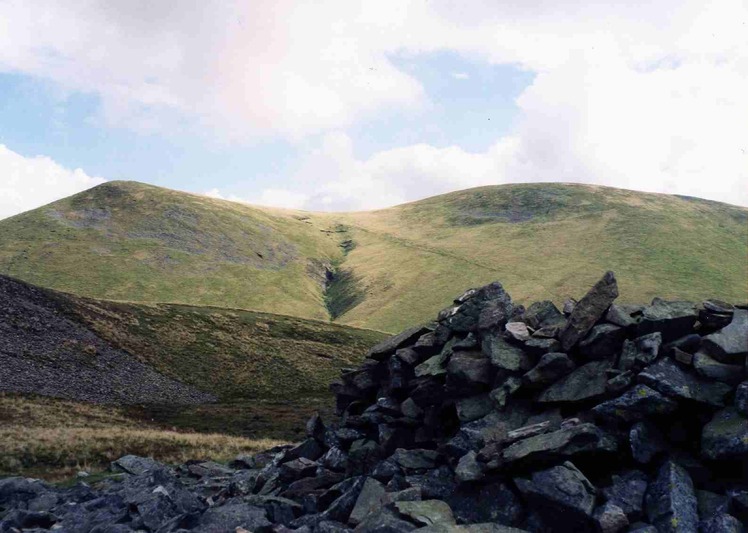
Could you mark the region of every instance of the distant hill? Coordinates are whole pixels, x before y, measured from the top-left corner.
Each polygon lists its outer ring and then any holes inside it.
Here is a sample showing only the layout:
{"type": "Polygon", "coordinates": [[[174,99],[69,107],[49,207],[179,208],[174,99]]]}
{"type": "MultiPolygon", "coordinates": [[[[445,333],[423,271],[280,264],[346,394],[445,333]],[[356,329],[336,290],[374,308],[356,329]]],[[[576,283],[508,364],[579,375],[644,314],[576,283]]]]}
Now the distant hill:
{"type": "Polygon", "coordinates": [[[615,270],[621,280],[621,302],[644,302],[657,295],[674,299],[719,298],[730,301],[748,300],[748,209],[699,199],[572,184],[527,184],[492,186],[451,193],[384,210],[339,214],[297,212],[253,207],[130,182],[110,182],[74,196],[0,222],[0,271],[38,284],[93,297],[140,302],[161,302],[241,308],[325,320],[390,332],[428,320],[462,290],[499,279],[520,303],[550,298],[560,304],[568,296],[581,296],[604,270],[615,270]]]}

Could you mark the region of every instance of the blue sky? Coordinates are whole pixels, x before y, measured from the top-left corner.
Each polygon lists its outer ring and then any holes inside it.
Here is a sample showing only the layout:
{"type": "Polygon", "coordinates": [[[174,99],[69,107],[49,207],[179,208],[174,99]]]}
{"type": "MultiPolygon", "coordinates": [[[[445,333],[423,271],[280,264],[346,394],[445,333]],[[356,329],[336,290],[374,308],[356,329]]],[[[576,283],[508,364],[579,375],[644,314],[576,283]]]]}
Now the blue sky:
{"type": "Polygon", "coordinates": [[[314,3],[187,0],[185,4],[95,1],[86,6],[49,0],[0,2],[0,217],[12,215],[111,179],[129,179],[250,203],[309,209],[340,210],[377,208],[471,186],[532,181],[569,181],[696,196],[748,205],[748,109],[747,32],[748,7],[739,0],[708,4],[692,0],[665,0],[666,7],[574,0],[561,4],[540,0],[511,4],[480,1],[461,7],[445,0],[376,3],[336,0],[314,3]]]}

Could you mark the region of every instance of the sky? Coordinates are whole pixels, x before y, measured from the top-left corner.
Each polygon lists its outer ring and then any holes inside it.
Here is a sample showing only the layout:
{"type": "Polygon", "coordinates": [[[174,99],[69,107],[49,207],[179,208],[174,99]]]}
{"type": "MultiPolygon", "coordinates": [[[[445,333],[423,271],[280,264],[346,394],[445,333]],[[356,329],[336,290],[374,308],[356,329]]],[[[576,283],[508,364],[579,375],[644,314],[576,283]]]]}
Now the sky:
{"type": "Polygon", "coordinates": [[[0,0],[0,219],[31,209],[109,180],[127,179],[252,204],[326,211],[375,209],[474,186],[526,182],[574,182],[701,197],[748,207],[748,3],[743,0],[658,0],[647,2],[560,0],[314,0],[183,0],[179,2],[80,0],[0,0]]]}

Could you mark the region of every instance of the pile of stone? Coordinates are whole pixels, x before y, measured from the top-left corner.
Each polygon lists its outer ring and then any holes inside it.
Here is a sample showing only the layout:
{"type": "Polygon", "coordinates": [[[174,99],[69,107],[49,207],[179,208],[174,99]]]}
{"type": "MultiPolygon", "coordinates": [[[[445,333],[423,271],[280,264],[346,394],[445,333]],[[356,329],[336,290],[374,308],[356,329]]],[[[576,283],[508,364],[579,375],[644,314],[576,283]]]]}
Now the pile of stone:
{"type": "Polygon", "coordinates": [[[213,531],[394,532],[418,530],[429,532],[740,532],[748,521],[748,382],[745,375],[748,352],[748,307],[711,300],[697,304],[656,299],[648,306],[616,305],[618,291],[614,274],[609,272],[579,301],[568,300],[561,311],[550,301],[517,307],[499,283],[465,292],[430,325],[410,329],[373,347],[362,367],[343,372],[342,379],[333,385],[340,421],[326,426],[317,415],[308,422],[305,442],[238,459],[229,465],[193,462],[173,469],[144,458],[126,457],[114,463],[124,479],[107,481],[94,490],[84,484],[71,489],[52,489],[40,482],[16,478],[0,482],[1,531],[32,527],[74,531],[213,531]]]}

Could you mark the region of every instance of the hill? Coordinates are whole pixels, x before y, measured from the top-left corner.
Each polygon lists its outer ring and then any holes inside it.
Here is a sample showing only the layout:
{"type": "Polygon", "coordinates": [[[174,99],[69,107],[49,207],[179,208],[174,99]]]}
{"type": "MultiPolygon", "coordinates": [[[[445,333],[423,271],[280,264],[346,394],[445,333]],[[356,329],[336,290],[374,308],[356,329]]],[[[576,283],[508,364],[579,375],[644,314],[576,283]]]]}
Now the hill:
{"type": "Polygon", "coordinates": [[[523,303],[547,297],[560,305],[567,296],[579,295],[592,281],[590,273],[612,269],[621,274],[621,302],[646,302],[656,295],[674,299],[718,298],[730,301],[748,300],[748,209],[699,199],[570,184],[528,184],[491,186],[452,193],[379,211],[329,214],[273,210],[201,197],[131,182],[111,182],[55,203],[0,222],[0,271],[31,282],[92,297],[141,302],[164,302],[250,309],[331,321],[389,332],[427,320],[462,290],[498,279],[523,303]]]}
{"type": "Polygon", "coordinates": [[[129,304],[89,299],[40,288],[0,275],[0,473],[55,473],[79,466],[99,468],[124,453],[139,453],[176,461],[195,456],[227,457],[269,446],[269,439],[296,440],[305,419],[316,410],[327,412],[332,408],[328,385],[345,368],[359,364],[369,346],[385,337],[381,333],[318,321],[248,311],[176,305],[129,304]]]}

